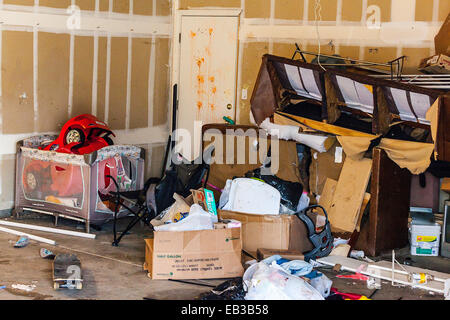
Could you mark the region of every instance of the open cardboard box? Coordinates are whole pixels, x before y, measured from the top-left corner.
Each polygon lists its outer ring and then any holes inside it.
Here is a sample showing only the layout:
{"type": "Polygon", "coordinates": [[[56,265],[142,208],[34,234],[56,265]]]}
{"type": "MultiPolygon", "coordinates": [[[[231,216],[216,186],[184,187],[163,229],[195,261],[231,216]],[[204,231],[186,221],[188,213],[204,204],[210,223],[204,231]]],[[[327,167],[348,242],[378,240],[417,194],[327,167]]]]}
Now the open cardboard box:
{"type": "Polygon", "coordinates": [[[242,245],[244,250],[255,257],[258,249],[263,248],[267,249],[295,251],[303,253],[314,249],[310,241],[309,241],[306,227],[302,221],[297,216],[289,215],[262,215],[248,214],[230,211],[218,210],[219,219],[233,219],[242,222],[242,245]]]}
{"type": "Polygon", "coordinates": [[[244,271],[241,262],[242,241],[241,228],[228,228],[226,229],[221,229],[194,231],[174,232],[154,232],[154,237],[149,239],[145,239],[146,244],[144,270],[149,271],[149,277],[153,279],[205,279],[228,278],[238,277],[242,276],[244,271]]]}

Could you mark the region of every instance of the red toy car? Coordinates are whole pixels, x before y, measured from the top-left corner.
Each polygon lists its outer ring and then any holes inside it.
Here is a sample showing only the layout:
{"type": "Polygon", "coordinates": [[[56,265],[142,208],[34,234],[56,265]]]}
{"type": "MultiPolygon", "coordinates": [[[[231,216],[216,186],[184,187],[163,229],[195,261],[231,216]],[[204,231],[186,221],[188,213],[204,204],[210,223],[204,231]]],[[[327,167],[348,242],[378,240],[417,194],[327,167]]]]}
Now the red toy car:
{"type": "Polygon", "coordinates": [[[64,153],[79,154],[79,155],[88,154],[107,146],[113,145],[113,141],[109,136],[114,134],[108,126],[93,115],[88,114],[84,114],[73,118],[64,125],[57,139],[46,146],[41,148],[42,150],[53,151],[64,153]]]}

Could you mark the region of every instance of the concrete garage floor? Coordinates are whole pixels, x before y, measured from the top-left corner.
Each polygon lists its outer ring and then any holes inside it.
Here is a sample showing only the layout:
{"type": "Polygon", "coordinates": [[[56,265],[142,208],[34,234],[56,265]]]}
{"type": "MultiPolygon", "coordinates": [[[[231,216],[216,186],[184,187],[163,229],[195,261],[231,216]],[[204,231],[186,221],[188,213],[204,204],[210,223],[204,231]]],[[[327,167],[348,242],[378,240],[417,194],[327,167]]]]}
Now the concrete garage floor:
{"type": "MultiPolygon", "coordinates": [[[[163,280],[151,280],[143,269],[144,255],[144,239],[152,234],[147,228],[137,225],[130,234],[124,237],[119,247],[112,247],[112,222],[102,226],[102,231],[93,231],[97,236],[95,240],[14,228],[10,228],[55,240],[58,246],[51,246],[32,241],[27,247],[19,249],[12,247],[18,237],[0,231],[0,287],[5,285],[7,289],[0,289],[0,300],[26,299],[53,300],[71,299],[78,300],[92,299],[109,300],[141,300],[145,298],[160,300],[191,300],[210,290],[208,287],[163,280]],[[81,261],[84,277],[83,289],[79,291],[66,289],[54,290],[52,279],[52,261],[40,258],[39,251],[43,247],[57,253],[75,253],[81,261]],[[11,288],[12,284],[36,285],[35,289],[29,293],[11,288]]],[[[415,299],[430,300],[442,300],[443,296],[417,289],[392,287],[389,282],[382,281],[382,288],[373,296],[373,300],[411,300],[415,299]]],[[[374,290],[368,290],[364,281],[334,278],[336,274],[330,271],[324,271],[333,282],[333,287],[343,292],[355,293],[369,296],[374,290]]],[[[412,265],[450,273],[450,260],[445,258],[412,257],[412,265]]],[[[18,222],[53,227],[53,217],[26,213],[18,222]]],[[[76,222],[59,218],[59,228],[84,232],[84,226],[76,222]]],[[[397,251],[399,261],[408,256],[408,247],[397,251]]],[[[225,280],[203,280],[199,282],[216,286],[225,280]]],[[[128,219],[122,219],[119,225],[119,231],[126,225],[128,219]]],[[[8,221],[16,221],[13,217],[8,221]]],[[[390,256],[384,258],[389,261],[390,256]]]]}

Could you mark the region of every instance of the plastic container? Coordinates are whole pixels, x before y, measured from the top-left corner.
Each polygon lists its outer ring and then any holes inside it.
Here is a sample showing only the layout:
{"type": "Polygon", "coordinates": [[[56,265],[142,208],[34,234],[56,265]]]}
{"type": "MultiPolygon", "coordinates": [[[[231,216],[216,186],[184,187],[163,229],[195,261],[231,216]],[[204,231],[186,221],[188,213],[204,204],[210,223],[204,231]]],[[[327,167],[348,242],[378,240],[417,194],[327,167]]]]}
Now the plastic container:
{"type": "Polygon", "coordinates": [[[309,206],[310,200],[310,199],[307,192],[303,192],[299,200],[299,202],[297,208],[297,212],[299,212],[303,210],[309,206]]]}
{"type": "Polygon", "coordinates": [[[423,224],[416,224],[413,222],[409,228],[410,236],[411,251],[411,255],[422,256],[438,256],[439,254],[440,239],[441,233],[441,227],[438,223],[423,224]]]}

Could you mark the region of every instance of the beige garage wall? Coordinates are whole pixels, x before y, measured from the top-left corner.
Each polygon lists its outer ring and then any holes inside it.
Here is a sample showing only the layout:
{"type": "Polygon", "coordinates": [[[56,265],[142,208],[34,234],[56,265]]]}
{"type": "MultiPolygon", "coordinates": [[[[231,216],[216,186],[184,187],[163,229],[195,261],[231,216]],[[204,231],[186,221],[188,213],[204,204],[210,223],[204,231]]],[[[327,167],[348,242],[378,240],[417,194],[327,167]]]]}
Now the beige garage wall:
{"type": "MultiPolygon", "coordinates": [[[[378,62],[385,62],[403,55],[408,56],[404,72],[416,72],[417,65],[421,59],[434,54],[434,36],[450,11],[450,1],[446,0],[321,0],[321,21],[318,28],[322,53],[335,54],[356,59],[362,59],[378,62]]],[[[260,65],[262,54],[269,53],[292,58],[295,41],[305,50],[318,52],[318,41],[315,25],[315,8],[316,0],[179,0],[179,9],[200,8],[241,8],[239,66],[237,119],[239,123],[246,124],[250,122],[250,106],[249,101],[260,65]],[[242,89],[248,89],[248,100],[241,99],[242,89]]]]}
{"type": "Polygon", "coordinates": [[[169,66],[171,27],[171,4],[169,0],[0,0],[1,33],[0,50],[0,89],[0,210],[12,209],[14,196],[15,148],[16,141],[38,133],[58,133],[64,123],[73,116],[85,113],[90,113],[107,122],[117,135],[116,143],[138,144],[147,150],[147,176],[159,176],[168,132],[169,78],[169,66]],[[80,17],[80,27],[73,30],[67,29],[66,22],[70,18],[80,17]],[[66,11],[70,5],[77,5],[81,11],[66,11]],[[33,23],[37,18],[39,25],[33,23]],[[12,17],[13,13],[21,16],[12,17]]]}

